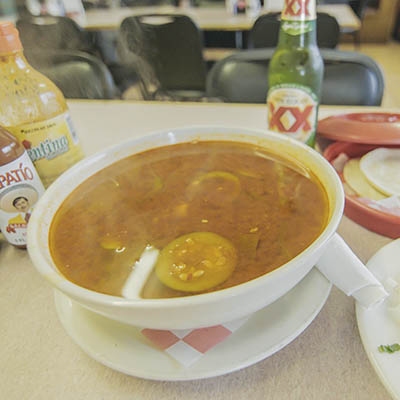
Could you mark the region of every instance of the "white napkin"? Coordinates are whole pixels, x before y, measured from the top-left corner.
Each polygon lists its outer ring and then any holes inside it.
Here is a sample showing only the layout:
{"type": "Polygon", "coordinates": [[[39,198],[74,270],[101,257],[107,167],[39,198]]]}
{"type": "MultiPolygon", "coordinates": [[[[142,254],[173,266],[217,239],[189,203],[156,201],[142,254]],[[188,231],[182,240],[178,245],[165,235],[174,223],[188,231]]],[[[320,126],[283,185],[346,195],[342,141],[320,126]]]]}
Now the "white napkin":
{"type": "Polygon", "coordinates": [[[368,267],[381,282],[385,288],[389,295],[384,304],[384,306],[396,323],[400,323],[400,276],[399,261],[398,261],[400,254],[400,238],[399,238],[386,245],[382,248],[373,256],[368,264],[368,267]]]}
{"type": "Polygon", "coordinates": [[[357,257],[339,235],[335,234],[330,241],[322,256],[317,263],[317,267],[326,277],[330,281],[347,295],[352,296],[357,300],[359,304],[367,308],[375,305],[381,302],[389,295],[383,286],[378,280],[357,257]]]}

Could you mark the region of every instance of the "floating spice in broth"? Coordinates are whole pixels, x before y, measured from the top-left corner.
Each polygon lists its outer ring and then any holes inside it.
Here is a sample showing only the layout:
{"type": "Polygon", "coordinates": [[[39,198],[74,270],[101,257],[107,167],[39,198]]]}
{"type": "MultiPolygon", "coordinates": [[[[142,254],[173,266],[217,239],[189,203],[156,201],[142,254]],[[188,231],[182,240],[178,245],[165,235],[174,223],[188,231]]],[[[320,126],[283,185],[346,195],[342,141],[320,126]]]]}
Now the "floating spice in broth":
{"type": "Polygon", "coordinates": [[[100,171],[76,188],[62,204],[52,223],[49,242],[54,262],[66,278],[81,286],[99,292],[118,296],[144,250],[150,246],[156,249],[169,251],[178,243],[179,251],[184,251],[179,238],[202,240],[216,252],[216,256],[200,257],[206,250],[195,251],[193,259],[185,257],[178,262],[172,257],[158,258],[167,262],[162,273],[157,263],[144,285],[140,295],[145,298],[159,298],[185,296],[218,290],[240,284],[274,270],[300,253],[316,239],[326,225],[329,211],[326,193],[314,174],[294,161],[252,145],[230,142],[201,142],[178,144],[154,149],[128,157],[100,171]],[[212,275],[216,265],[226,261],[226,269],[217,276],[212,275]],[[173,276],[187,286],[171,282],[173,276]]]}

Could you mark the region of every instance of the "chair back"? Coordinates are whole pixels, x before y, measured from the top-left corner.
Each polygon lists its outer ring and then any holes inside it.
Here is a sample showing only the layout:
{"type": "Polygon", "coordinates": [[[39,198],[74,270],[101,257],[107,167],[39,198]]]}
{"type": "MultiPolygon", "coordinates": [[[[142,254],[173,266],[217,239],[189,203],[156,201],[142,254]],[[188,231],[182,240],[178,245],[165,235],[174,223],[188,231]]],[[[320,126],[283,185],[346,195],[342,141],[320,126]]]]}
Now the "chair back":
{"type": "Polygon", "coordinates": [[[23,51],[28,61],[33,67],[53,81],[63,93],[66,98],[95,99],[111,99],[115,98],[119,95],[110,72],[101,60],[87,53],[69,50],[27,50],[23,51]]]}
{"type": "Polygon", "coordinates": [[[97,54],[94,37],[88,32],[84,30],[71,18],[64,16],[32,16],[20,17],[16,22],[16,26],[19,32],[21,41],[25,49],[62,50],[77,50],[87,52],[93,54],[97,54]]]}
{"type": "MultiPolygon", "coordinates": [[[[255,48],[276,47],[278,43],[279,35],[281,12],[271,12],[269,13],[260,15],[254,23],[249,33],[249,48],[255,48]]],[[[320,48],[336,48],[339,42],[340,32],[340,27],[336,18],[329,14],[321,12],[317,12],[317,43],[320,48]]]]}
{"type": "Polygon", "coordinates": [[[279,36],[280,24],[281,12],[270,12],[265,14],[260,15],[255,21],[249,33],[248,44],[249,48],[255,48],[276,47],[278,43],[279,36]]]}
{"type": "MultiPolygon", "coordinates": [[[[378,0],[320,0],[321,4],[335,4],[339,3],[342,4],[346,4],[350,6],[362,24],[367,9],[370,4],[372,5],[378,0]]],[[[355,46],[359,46],[361,42],[360,37],[360,29],[351,27],[342,27],[341,33],[347,35],[351,35],[353,38],[355,46]]]]}
{"type": "Polygon", "coordinates": [[[374,3],[377,1],[371,0],[350,0],[349,3],[355,13],[361,21],[362,21],[365,15],[365,13],[369,5],[374,3]]]}
{"type": "Polygon", "coordinates": [[[146,75],[152,73],[159,87],[158,89],[166,93],[173,92],[183,94],[185,91],[189,95],[204,95],[206,76],[206,64],[203,58],[203,44],[201,32],[192,19],[185,15],[163,14],[148,14],[126,17],[120,25],[118,39],[119,54],[122,62],[136,63],[138,71],[146,81],[146,75]]]}
{"type": "MultiPolygon", "coordinates": [[[[321,104],[330,105],[344,105],[377,106],[381,105],[384,89],[384,80],[382,71],[376,62],[370,57],[357,52],[343,51],[332,49],[322,49],[321,53],[324,61],[324,74],[321,98],[321,104]]],[[[241,51],[216,62],[208,74],[206,95],[220,98],[227,102],[256,103],[265,103],[268,90],[268,71],[269,63],[274,51],[273,49],[254,49],[241,51]]]]}
{"type": "Polygon", "coordinates": [[[333,16],[327,13],[321,12],[317,12],[317,43],[320,48],[329,48],[334,49],[338,46],[340,39],[340,27],[337,19],[333,16]]]}

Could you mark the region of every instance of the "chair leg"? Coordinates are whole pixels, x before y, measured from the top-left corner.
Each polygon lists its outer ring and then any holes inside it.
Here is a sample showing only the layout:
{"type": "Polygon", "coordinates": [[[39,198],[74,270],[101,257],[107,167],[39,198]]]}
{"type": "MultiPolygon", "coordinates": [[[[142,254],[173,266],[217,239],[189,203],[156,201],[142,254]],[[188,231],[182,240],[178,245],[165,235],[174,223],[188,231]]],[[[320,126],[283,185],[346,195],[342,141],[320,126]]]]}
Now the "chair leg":
{"type": "Polygon", "coordinates": [[[353,35],[354,45],[356,49],[359,49],[361,44],[361,36],[359,31],[355,31],[354,33],[353,31],[353,35]]]}
{"type": "Polygon", "coordinates": [[[243,35],[242,31],[235,31],[235,45],[237,49],[243,49],[243,35]]]}

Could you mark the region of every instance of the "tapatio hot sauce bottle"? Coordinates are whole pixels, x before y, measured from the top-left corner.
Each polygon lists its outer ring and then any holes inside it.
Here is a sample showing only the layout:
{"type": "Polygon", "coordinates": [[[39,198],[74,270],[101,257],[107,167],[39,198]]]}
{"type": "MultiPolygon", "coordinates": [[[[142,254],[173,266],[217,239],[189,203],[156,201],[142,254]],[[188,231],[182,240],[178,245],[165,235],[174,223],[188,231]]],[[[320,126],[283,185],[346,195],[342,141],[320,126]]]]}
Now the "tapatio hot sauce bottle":
{"type": "Polygon", "coordinates": [[[22,248],[26,247],[27,226],[33,208],[38,199],[44,192],[44,187],[30,158],[22,145],[16,138],[0,126],[0,230],[8,242],[17,247],[22,248]]]}
{"type": "Polygon", "coordinates": [[[45,187],[49,186],[58,176],[82,158],[83,154],[78,137],[73,127],[66,102],[62,93],[53,82],[31,67],[24,56],[18,32],[13,23],[9,22],[0,22],[0,124],[15,136],[23,145],[27,151],[45,187]]]}
{"type": "Polygon", "coordinates": [[[324,64],[316,40],[316,0],[285,0],[282,12],[279,38],[279,42],[270,62],[268,79],[269,89],[267,96],[268,122],[269,129],[289,136],[314,147],[321,87],[323,76],[324,64]]]}

